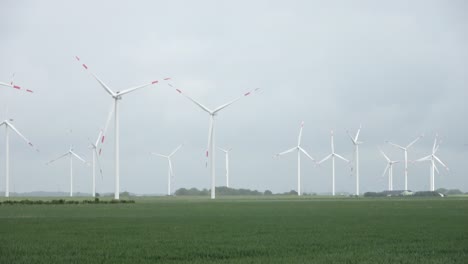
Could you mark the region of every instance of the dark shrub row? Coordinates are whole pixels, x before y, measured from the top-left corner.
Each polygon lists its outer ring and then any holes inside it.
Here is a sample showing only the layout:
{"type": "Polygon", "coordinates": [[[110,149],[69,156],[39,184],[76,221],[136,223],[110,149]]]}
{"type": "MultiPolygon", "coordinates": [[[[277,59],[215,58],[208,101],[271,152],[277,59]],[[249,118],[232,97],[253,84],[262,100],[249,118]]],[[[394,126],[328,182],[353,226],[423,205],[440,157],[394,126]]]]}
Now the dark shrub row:
{"type": "Polygon", "coordinates": [[[99,200],[99,198],[95,198],[94,200],[85,200],[81,201],[71,200],[67,200],[61,199],[48,201],[38,200],[27,200],[29,199],[17,201],[15,200],[9,200],[1,202],[0,201],[0,205],[14,205],[18,204],[31,205],[45,204],[46,205],[67,204],[110,204],[131,203],[135,203],[135,201],[133,200],[116,200],[114,199],[109,201],[107,200],[99,200]]]}

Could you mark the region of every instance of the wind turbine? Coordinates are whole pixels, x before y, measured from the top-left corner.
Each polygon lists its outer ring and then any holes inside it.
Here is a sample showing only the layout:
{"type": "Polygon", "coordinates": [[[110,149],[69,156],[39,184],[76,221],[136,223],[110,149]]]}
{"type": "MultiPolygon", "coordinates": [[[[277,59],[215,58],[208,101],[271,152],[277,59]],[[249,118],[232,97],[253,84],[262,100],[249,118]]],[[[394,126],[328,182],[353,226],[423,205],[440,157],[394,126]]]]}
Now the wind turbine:
{"type": "Polygon", "coordinates": [[[388,187],[389,191],[393,191],[393,165],[400,162],[401,161],[392,161],[381,149],[380,151],[381,153],[386,160],[387,161],[387,165],[382,175],[383,177],[386,173],[388,169],[388,187]]]}
{"type": "MultiPolygon", "coordinates": [[[[199,107],[210,115],[210,123],[208,137],[208,149],[206,152],[206,158],[210,157],[211,184],[211,199],[215,199],[215,152],[214,127],[215,117],[218,113],[218,112],[227,107],[231,105],[244,97],[248,96],[255,92],[259,90],[259,88],[257,88],[252,91],[246,92],[241,96],[212,110],[208,108],[184,93],[179,89],[174,89],[179,93],[187,98],[199,107]]],[[[170,83],[169,86],[173,87],[170,83]]]]}
{"type": "Polygon", "coordinates": [[[436,170],[438,174],[440,172],[439,171],[436,165],[436,161],[440,164],[449,172],[449,168],[435,155],[439,147],[439,144],[437,144],[437,134],[433,145],[433,146],[431,154],[425,157],[416,160],[416,162],[429,161],[431,162],[430,169],[430,190],[433,191],[435,190],[435,179],[434,181],[435,175],[434,176],[436,170]]]}
{"type": "MultiPolygon", "coordinates": [[[[160,81],[156,80],[149,83],[124,90],[115,92],[112,90],[101,80],[93,73],[89,70],[87,64],[82,64],[83,68],[89,72],[99,83],[104,89],[112,98],[114,101],[114,109],[115,117],[114,119],[115,123],[114,127],[115,131],[115,186],[114,199],[119,199],[120,179],[120,160],[119,149],[119,120],[118,101],[121,100],[123,95],[127,94],[148,86],[156,84],[160,81]]],[[[76,56],[75,58],[80,62],[80,58],[76,56]]],[[[166,78],[163,80],[168,80],[171,78],[166,78]]]]}
{"type": "Polygon", "coordinates": [[[277,154],[276,153],[274,157],[278,157],[294,151],[297,151],[297,160],[298,158],[297,167],[298,168],[297,175],[297,185],[298,183],[297,190],[298,196],[301,196],[301,165],[300,160],[301,162],[301,157],[300,153],[302,152],[304,154],[310,159],[315,162],[315,159],[310,156],[300,145],[301,145],[301,141],[303,128],[304,122],[301,123],[301,124],[299,133],[297,146],[283,152],[277,154]]]}
{"type": "Polygon", "coordinates": [[[168,160],[168,194],[166,195],[170,196],[171,194],[171,180],[174,176],[173,172],[173,168],[171,158],[183,145],[181,144],[168,155],[165,155],[157,153],[151,153],[151,154],[165,158],[168,160]]]}
{"type": "Polygon", "coordinates": [[[348,163],[349,163],[349,160],[336,153],[335,154],[334,143],[334,133],[332,129],[331,132],[331,154],[330,154],[317,163],[319,165],[327,160],[331,158],[332,162],[332,195],[335,196],[335,157],[337,157],[342,160],[348,163]]]}
{"type": "Polygon", "coordinates": [[[359,145],[363,143],[364,142],[358,141],[359,133],[360,135],[361,126],[360,126],[354,138],[350,135],[348,131],[347,132],[347,133],[351,140],[355,148],[355,159],[356,167],[355,165],[356,183],[356,195],[359,195],[359,145]]]}
{"type": "MultiPolygon", "coordinates": [[[[10,122],[12,120],[4,120],[1,124],[0,122],[0,127],[4,125],[5,127],[5,160],[6,158],[5,165],[5,173],[6,177],[5,186],[5,197],[9,197],[9,145],[9,135],[10,129],[12,130],[27,143],[28,143],[29,146],[33,147],[33,144],[18,131],[10,122]]],[[[38,151],[37,148],[36,151],[38,151]]]]}
{"type": "Polygon", "coordinates": [[[388,141],[386,141],[387,143],[396,147],[404,151],[405,165],[405,190],[408,190],[407,177],[408,179],[408,149],[415,143],[424,136],[422,135],[421,135],[418,137],[405,147],[398,145],[388,141]]]}
{"type": "Polygon", "coordinates": [[[72,147],[70,147],[68,151],[64,154],[55,159],[52,160],[46,163],[46,165],[50,164],[64,157],[69,157],[70,165],[70,197],[74,196],[73,195],[73,157],[74,157],[86,164],[86,161],[74,152],[72,147]]]}
{"type": "Polygon", "coordinates": [[[92,151],[92,172],[93,170],[92,177],[92,195],[94,198],[96,193],[95,176],[95,166],[97,160],[97,162],[100,170],[101,178],[102,176],[102,169],[100,164],[99,157],[100,156],[102,151],[102,147],[101,147],[104,143],[105,138],[108,126],[109,126],[111,120],[114,107],[112,104],[110,109],[104,129],[100,131],[97,138],[95,143],[91,142],[90,143],[90,148],[92,151]],[[100,144],[99,150],[98,152],[98,147],[100,144]]]}
{"type": "Polygon", "coordinates": [[[232,149],[233,148],[225,149],[218,147],[218,149],[225,153],[225,159],[226,175],[226,187],[230,188],[229,187],[229,153],[232,149]]]}

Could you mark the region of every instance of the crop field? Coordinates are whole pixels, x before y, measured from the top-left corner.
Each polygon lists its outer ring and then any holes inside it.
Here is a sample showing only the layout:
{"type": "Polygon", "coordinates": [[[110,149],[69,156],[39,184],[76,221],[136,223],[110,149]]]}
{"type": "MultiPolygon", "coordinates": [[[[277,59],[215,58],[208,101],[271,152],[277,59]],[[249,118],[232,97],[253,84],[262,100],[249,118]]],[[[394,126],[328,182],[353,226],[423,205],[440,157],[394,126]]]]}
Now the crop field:
{"type": "Polygon", "coordinates": [[[379,198],[373,199],[357,198],[283,197],[257,198],[247,197],[218,199],[214,201],[204,198],[161,197],[157,198],[137,198],[135,204],[0,205],[0,263],[216,263],[442,263],[468,263],[468,198],[379,198]]]}

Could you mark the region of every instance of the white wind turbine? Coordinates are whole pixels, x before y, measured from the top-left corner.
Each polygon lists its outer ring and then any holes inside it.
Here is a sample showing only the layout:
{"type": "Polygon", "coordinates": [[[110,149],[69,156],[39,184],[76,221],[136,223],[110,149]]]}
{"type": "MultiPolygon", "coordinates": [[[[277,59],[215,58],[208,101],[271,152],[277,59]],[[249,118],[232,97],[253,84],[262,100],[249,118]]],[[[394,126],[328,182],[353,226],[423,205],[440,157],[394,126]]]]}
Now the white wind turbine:
{"type": "Polygon", "coordinates": [[[332,129],[331,131],[331,154],[330,154],[317,163],[317,164],[321,165],[320,164],[331,158],[332,162],[332,195],[335,196],[335,157],[337,157],[342,160],[348,163],[349,163],[349,160],[348,160],[335,152],[334,145],[334,134],[332,129]]]}
{"type": "MultiPolygon", "coordinates": [[[[93,73],[89,70],[87,64],[82,64],[83,68],[87,70],[99,83],[104,89],[112,98],[114,101],[114,109],[115,119],[114,117],[115,125],[114,123],[115,135],[115,184],[114,199],[119,199],[120,179],[120,171],[119,138],[119,120],[118,101],[121,100],[123,95],[127,94],[148,86],[153,85],[159,82],[156,80],[146,84],[134,87],[124,90],[115,92],[112,90],[102,81],[93,73]]],[[[79,61],[80,61],[80,57],[74,57],[79,61]]],[[[163,80],[167,80],[170,78],[166,78],[163,80]]]]}
{"type": "Polygon", "coordinates": [[[404,151],[405,167],[405,190],[408,190],[408,180],[407,182],[408,174],[408,149],[415,143],[424,136],[422,135],[421,135],[418,137],[405,147],[398,145],[388,141],[386,141],[387,143],[396,147],[404,151]]]}
{"type": "Polygon", "coordinates": [[[84,163],[86,163],[86,161],[74,152],[72,147],[70,147],[70,149],[65,153],[57,158],[50,161],[46,163],[46,165],[50,164],[64,157],[69,157],[70,165],[70,197],[74,196],[73,195],[73,156],[84,163]]]}
{"type": "Polygon", "coordinates": [[[355,160],[356,166],[355,164],[356,183],[356,195],[359,195],[359,145],[363,143],[364,142],[358,141],[359,133],[360,135],[361,126],[360,126],[354,138],[350,135],[348,131],[347,132],[347,133],[351,140],[355,148],[355,160]]]}
{"type": "MultiPolygon", "coordinates": [[[[5,174],[6,178],[5,185],[5,197],[9,197],[9,177],[10,179],[9,170],[9,135],[10,129],[12,130],[27,143],[28,143],[29,146],[33,147],[33,144],[18,131],[10,122],[12,120],[4,120],[4,121],[0,123],[0,127],[4,125],[5,127],[5,160],[6,158],[5,165],[5,174]]],[[[37,148],[36,151],[38,151],[37,148]]]]}
{"type": "Polygon", "coordinates": [[[298,170],[297,173],[297,185],[298,183],[297,190],[298,196],[301,196],[301,157],[300,153],[302,152],[304,154],[310,159],[315,162],[315,159],[310,156],[300,145],[301,145],[301,141],[303,128],[304,122],[301,123],[301,124],[299,133],[297,146],[283,152],[276,154],[275,153],[275,157],[278,157],[285,154],[295,151],[297,151],[297,160],[298,158],[297,165],[298,170]]]}
{"type": "MultiPolygon", "coordinates": [[[[215,150],[214,152],[215,147],[215,143],[214,136],[215,138],[214,127],[215,117],[218,113],[218,112],[227,107],[231,105],[244,97],[248,96],[255,92],[259,90],[259,88],[257,88],[252,91],[246,92],[241,96],[212,110],[211,110],[197,101],[185,94],[180,89],[176,89],[176,91],[184,96],[210,115],[210,123],[208,137],[208,149],[206,152],[206,158],[210,157],[210,162],[211,184],[211,199],[215,199],[215,150]]],[[[170,83],[169,86],[173,87],[170,83]]]]}
{"type": "Polygon", "coordinates": [[[393,165],[400,162],[401,161],[396,161],[390,160],[390,159],[381,149],[380,151],[381,153],[386,160],[387,161],[387,165],[382,175],[383,177],[386,173],[388,169],[388,189],[389,191],[393,191],[393,165]]]}
{"type": "Polygon", "coordinates": [[[108,126],[109,126],[111,120],[114,107],[112,105],[108,115],[106,123],[104,129],[100,131],[97,138],[95,143],[91,142],[90,143],[90,148],[92,151],[92,196],[95,197],[96,193],[95,174],[96,160],[97,162],[100,170],[101,178],[102,176],[102,170],[99,159],[102,149],[102,147],[100,147],[98,152],[98,146],[104,144],[104,141],[108,126]]]}
{"type": "Polygon", "coordinates": [[[229,187],[229,154],[232,149],[233,148],[225,149],[218,147],[218,149],[225,153],[225,159],[226,175],[226,187],[230,188],[229,187]]]}
{"type": "Polygon", "coordinates": [[[429,161],[431,162],[430,169],[430,190],[433,191],[435,190],[435,179],[434,181],[435,176],[435,172],[436,170],[438,174],[440,172],[439,171],[436,165],[436,161],[440,164],[449,172],[449,168],[435,155],[439,147],[439,144],[437,144],[437,134],[433,145],[433,146],[431,154],[425,157],[416,160],[416,162],[429,161]]]}
{"type": "Polygon", "coordinates": [[[153,155],[159,156],[167,159],[168,161],[168,194],[166,195],[170,196],[171,194],[171,181],[174,176],[173,171],[172,161],[171,158],[183,145],[184,144],[181,144],[168,155],[165,155],[157,153],[150,153],[153,155]]]}

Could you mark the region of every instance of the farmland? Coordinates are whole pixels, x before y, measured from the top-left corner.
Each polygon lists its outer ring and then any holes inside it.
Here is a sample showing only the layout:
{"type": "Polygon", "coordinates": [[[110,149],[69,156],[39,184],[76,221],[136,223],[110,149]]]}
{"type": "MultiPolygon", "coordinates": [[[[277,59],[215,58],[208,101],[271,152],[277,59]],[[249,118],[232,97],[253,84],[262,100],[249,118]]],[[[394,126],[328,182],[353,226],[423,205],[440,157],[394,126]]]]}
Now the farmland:
{"type": "Polygon", "coordinates": [[[206,197],[191,198],[172,197],[136,198],[136,204],[0,205],[0,263],[240,263],[465,263],[468,258],[468,198],[383,198],[367,199],[363,198],[287,197],[255,198],[247,197],[210,200],[206,197]]]}

